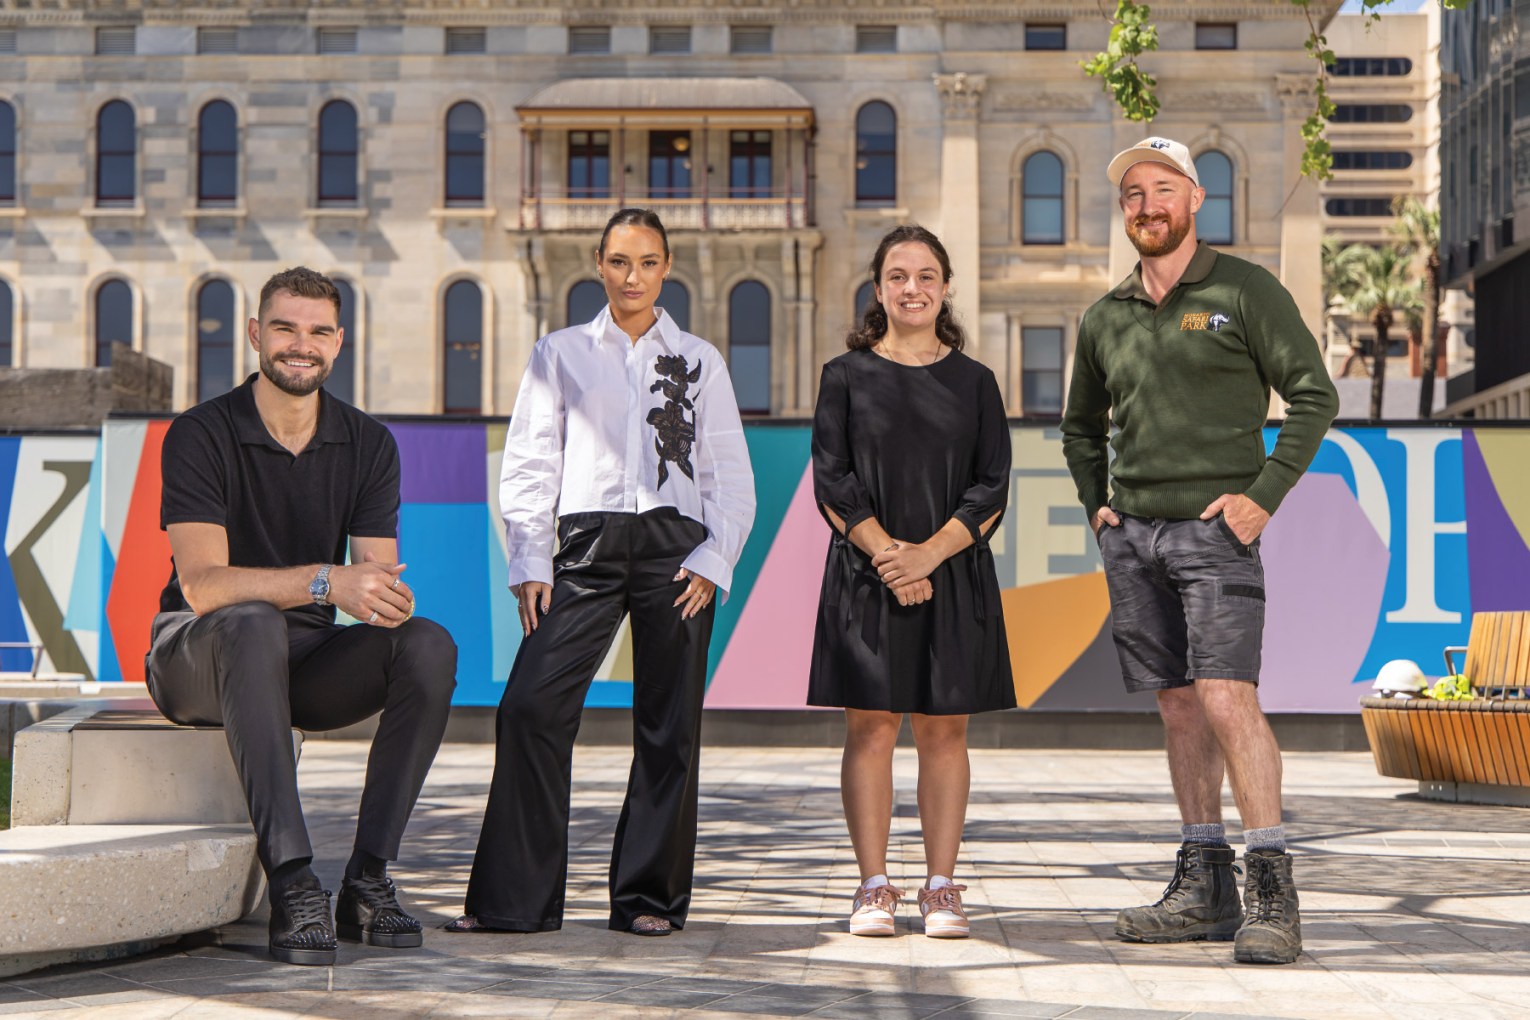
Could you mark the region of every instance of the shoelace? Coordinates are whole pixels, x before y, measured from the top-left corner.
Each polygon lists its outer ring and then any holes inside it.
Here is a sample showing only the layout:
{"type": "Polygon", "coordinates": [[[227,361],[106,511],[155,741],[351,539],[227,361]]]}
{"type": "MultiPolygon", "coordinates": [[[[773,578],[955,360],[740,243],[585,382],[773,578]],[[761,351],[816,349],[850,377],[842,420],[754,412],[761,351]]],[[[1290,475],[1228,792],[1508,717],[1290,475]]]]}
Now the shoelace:
{"type": "Polygon", "coordinates": [[[373,877],[364,875],[355,879],[349,879],[348,883],[368,906],[376,911],[392,910],[402,912],[396,897],[396,888],[390,877],[373,877]]]}
{"type": "Polygon", "coordinates": [[[862,888],[858,890],[854,906],[855,911],[868,907],[885,911],[891,913],[896,909],[898,901],[902,896],[901,892],[889,884],[870,889],[862,888]]]}
{"type": "Polygon", "coordinates": [[[1256,895],[1256,916],[1250,919],[1250,923],[1279,923],[1284,920],[1286,902],[1280,876],[1272,863],[1262,863],[1253,866],[1251,875],[1256,895]]]}
{"type": "Polygon", "coordinates": [[[923,904],[926,912],[945,911],[964,916],[959,893],[967,890],[966,885],[951,884],[929,892],[923,899],[923,904]]]}
{"type": "Polygon", "coordinates": [[[283,895],[283,903],[291,924],[291,931],[285,940],[288,944],[326,943],[332,940],[330,908],[330,891],[298,888],[287,890],[283,895]]]}
{"type": "MultiPolygon", "coordinates": [[[[1189,896],[1189,891],[1183,888],[1184,882],[1189,874],[1189,852],[1186,847],[1182,846],[1177,852],[1177,859],[1175,871],[1158,902],[1157,906],[1173,905],[1170,901],[1174,899],[1182,892],[1189,896]]],[[[1236,865],[1232,865],[1232,870],[1236,876],[1242,874],[1242,869],[1236,865]]]]}
{"type": "Polygon", "coordinates": [[[393,932],[414,931],[420,928],[419,922],[405,913],[396,898],[396,887],[389,877],[373,877],[364,875],[347,881],[374,915],[371,925],[373,931],[393,932]]]}

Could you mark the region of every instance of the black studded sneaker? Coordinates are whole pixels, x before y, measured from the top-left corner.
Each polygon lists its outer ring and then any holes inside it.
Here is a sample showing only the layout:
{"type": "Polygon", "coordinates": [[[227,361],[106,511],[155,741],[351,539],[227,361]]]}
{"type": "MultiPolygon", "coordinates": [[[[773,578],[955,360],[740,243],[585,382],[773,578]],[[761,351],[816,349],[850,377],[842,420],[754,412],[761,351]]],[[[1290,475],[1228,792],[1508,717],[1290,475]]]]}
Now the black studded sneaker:
{"type": "Polygon", "coordinates": [[[1117,936],[1126,941],[1154,943],[1173,943],[1199,940],[1226,941],[1234,938],[1243,919],[1235,874],[1235,853],[1229,846],[1187,842],[1178,851],[1175,872],[1158,903],[1119,911],[1115,929],[1117,936]]]}
{"type": "Polygon", "coordinates": [[[315,878],[288,887],[279,895],[273,895],[269,928],[269,949],[272,956],[283,962],[297,965],[326,966],[335,964],[337,949],[335,930],[330,911],[330,892],[321,888],[315,878]]]}
{"type": "Polygon", "coordinates": [[[397,899],[397,891],[393,881],[385,876],[372,877],[364,876],[343,879],[336,910],[336,929],[340,938],[374,946],[392,948],[409,948],[422,946],[422,927],[420,922],[402,910],[397,899]]]}
{"type": "Polygon", "coordinates": [[[1246,921],[1237,932],[1234,945],[1234,959],[1241,963],[1286,964],[1295,962],[1302,950],[1302,942],[1298,895],[1293,880],[1291,855],[1282,851],[1257,850],[1245,853],[1244,862],[1247,872],[1245,893],[1246,921]]]}

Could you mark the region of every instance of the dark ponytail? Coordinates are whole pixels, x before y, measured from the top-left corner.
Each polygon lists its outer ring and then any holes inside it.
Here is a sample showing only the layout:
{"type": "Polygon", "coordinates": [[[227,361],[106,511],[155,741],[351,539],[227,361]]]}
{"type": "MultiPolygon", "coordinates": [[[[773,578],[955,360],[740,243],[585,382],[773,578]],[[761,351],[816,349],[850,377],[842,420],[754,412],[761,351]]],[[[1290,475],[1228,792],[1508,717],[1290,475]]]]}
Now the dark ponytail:
{"type": "MultiPolygon", "coordinates": [[[[949,283],[953,275],[948,254],[936,235],[925,228],[915,225],[900,225],[887,233],[880,241],[871,260],[870,273],[874,286],[879,285],[881,272],[888,252],[898,244],[914,242],[924,244],[936,258],[942,270],[943,282],[949,283]]],[[[868,349],[881,340],[888,330],[887,314],[874,290],[857,326],[847,334],[846,343],[850,350],[868,349]]],[[[956,351],[963,350],[966,338],[962,327],[957,321],[948,297],[943,301],[935,322],[935,332],[940,342],[956,351]]]]}
{"type": "Polygon", "coordinates": [[[655,231],[660,236],[666,258],[671,255],[666,230],[657,213],[649,208],[622,208],[610,217],[604,229],[597,247],[597,257],[603,257],[604,251],[609,234],[617,226],[641,226],[655,231]]]}

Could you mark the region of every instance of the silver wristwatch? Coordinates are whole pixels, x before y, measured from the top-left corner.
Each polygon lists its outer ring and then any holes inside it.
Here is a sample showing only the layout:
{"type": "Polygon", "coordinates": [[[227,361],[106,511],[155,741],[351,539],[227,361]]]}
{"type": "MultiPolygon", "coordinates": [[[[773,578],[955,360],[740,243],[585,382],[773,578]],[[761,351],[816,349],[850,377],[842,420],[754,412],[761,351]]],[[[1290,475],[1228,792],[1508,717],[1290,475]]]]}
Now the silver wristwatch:
{"type": "Polygon", "coordinates": [[[308,587],[309,594],[315,604],[321,606],[327,606],[331,605],[328,599],[330,590],[329,577],[332,565],[326,564],[320,567],[315,578],[308,587]]]}

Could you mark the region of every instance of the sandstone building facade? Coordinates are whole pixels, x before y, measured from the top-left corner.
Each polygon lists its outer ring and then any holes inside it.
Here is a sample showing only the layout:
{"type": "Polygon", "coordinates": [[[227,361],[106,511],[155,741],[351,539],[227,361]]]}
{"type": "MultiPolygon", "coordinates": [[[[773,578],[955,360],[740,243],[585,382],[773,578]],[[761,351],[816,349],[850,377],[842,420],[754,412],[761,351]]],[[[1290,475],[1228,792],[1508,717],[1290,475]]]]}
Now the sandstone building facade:
{"type": "MultiPolygon", "coordinates": [[[[1150,128],[1127,122],[1078,62],[1106,46],[1109,24],[1094,5],[1051,0],[785,3],[328,0],[243,4],[217,0],[40,0],[0,8],[0,362],[32,368],[93,366],[117,339],[174,367],[177,408],[222,391],[255,367],[242,328],[269,273],[302,262],[346,284],[348,349],[332,386],[372,413],[508,414],[534,339],[598,309],[591,252],[604,218],[620,204],[657,206],[671,227],[676,263],[665,307],[728,355],[747,411],[792,416],[811,412],[821,363],[838,352],[866,287],[868,254],[888,226],[914,220],[937,230],[953,254],[957,303],[977,356],[997,371],[1011,414],[1046,417],[1059,411],[1079,315],[1135,262],[1103,167],[1111,154],[1153,132],[1189,143],[1210,193],[1201,233],[1274,271],[1294,294],[1313,333],[1322,336],[1320,190],[1297,174],[1312,77],[1303,13],[1284,0],[1154,4],[1162,47],[1142,63],[1159,78],[1163,112],[1150,128]]],[[[1325,22],[1338,2],[1313,4],[1325,22]]]]}

